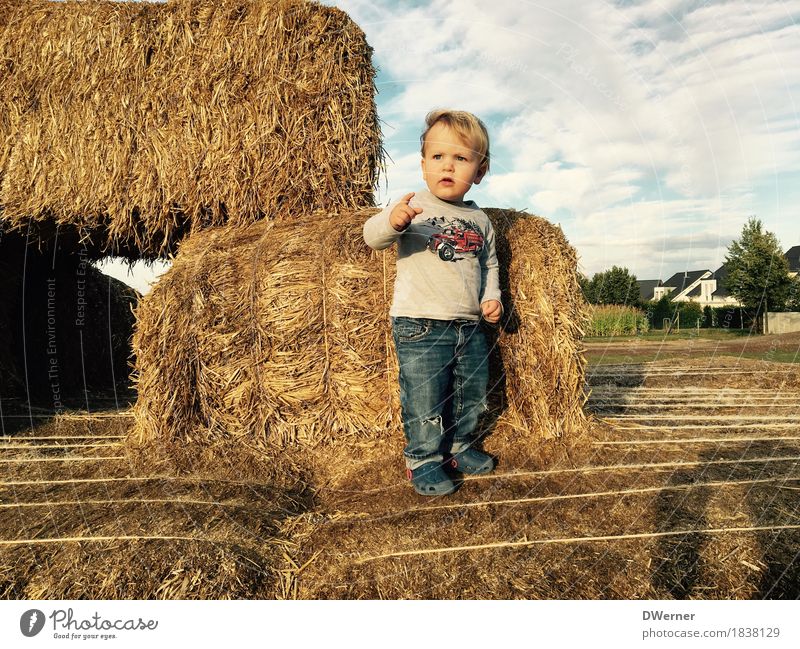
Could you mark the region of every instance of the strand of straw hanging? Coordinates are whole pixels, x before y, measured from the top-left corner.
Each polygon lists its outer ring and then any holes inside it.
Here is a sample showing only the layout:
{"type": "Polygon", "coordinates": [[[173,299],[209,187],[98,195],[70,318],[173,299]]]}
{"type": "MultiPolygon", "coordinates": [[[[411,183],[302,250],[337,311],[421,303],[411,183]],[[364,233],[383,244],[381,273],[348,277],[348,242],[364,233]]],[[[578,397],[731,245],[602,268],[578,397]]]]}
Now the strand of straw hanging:
{"type": "Polygon", "coordinates": [[[602,446],[613,445],[648,445],[671,444],[682,443],[687,444],[710,443],[728,443],[749,442],[772,441],[795,441],[800,440],[800,437],[792,436],[780,437],[727,437],[722,436],[715,438],[690,438],[680,437],[672,439],[632,440],[601,441],[593,442],[592,445],[602,446]]]}
{"type": "Polygon", "coordinates": [[[233,544],[239,542],[235,540],[228,541],[224,540],[209,539],[200,537],[149,535],[121,535],[119,536],[99,536],[47,538],[22,539],[8,540],[0,540],[0,546],[28,545],[61,543],[72,542],[105,542],[139,540],[193,541],[202,543],[225,544],[233,544]]]}
{"type": "Polygon", "coordinates": [[[0,463],[16,464],[34,462],[70,462],[93,461],[101,461],[124,460],[128,458],[121,456],[110,456],[108,457],[86,457],[64,458],[28,458],[6,459],[0,459],[0,463]]]}
{"type": "Polygon", "coordinates": [[[693,466],[700,466],[761,463],[765,463],[785,461],[800,461],[800,456],[784,456],[780,457],[757,458],[749,459],[745,458],[725,460],[707,460],[674,462],[616,465],[587,466],[575,468],[538,471],[525,471],[510,473],[469,476],[468,481],[481,480],[493,480],[508,479],[565,473],[574,473],[636,469],[671,468],[677,468],[693,466]]]}
{"type": "Polygon", "coordinates": [[[51,508],[63,506],[103,505],[116,504],[164,504],[187,505],[205,505],[223,507],[245,507],[252,506],[254,503],[236,502],[226,502],[210,501],[187,499],[112,499],[98,500],[89,500],[61,501],[39,502],[7,503],[0,504],[0,509],[25,508],[46,507],[51,508]]]}

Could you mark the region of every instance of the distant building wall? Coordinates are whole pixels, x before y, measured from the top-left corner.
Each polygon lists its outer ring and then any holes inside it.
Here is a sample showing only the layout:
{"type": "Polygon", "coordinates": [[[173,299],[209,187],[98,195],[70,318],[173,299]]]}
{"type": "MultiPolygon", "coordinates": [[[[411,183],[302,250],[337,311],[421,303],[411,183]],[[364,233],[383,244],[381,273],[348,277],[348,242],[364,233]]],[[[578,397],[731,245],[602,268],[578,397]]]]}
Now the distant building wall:
{"type": "Polygon", "coordinates": [[[767,329],[766,333],[773,334],[780,334],[800,331],[800,312],[767,312],[767,329]]]}

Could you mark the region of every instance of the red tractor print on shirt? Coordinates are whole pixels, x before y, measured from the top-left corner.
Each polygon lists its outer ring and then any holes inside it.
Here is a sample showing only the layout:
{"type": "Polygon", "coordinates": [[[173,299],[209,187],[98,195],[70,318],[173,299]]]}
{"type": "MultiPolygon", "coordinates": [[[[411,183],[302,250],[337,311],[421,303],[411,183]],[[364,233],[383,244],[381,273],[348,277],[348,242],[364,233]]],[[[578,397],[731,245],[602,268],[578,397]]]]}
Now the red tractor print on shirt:
{"type": "Polygon", "coordinates": [[[480,232],[470,229],[464,229],[452,226],[448,226],[433,234],[428,238],[427,246],[430,251],[438,254],[439,258],[445,261],[453,261],[457,253],[472,253],[476,255],[482,251],[484,246],[484,239],[480,232]]]}

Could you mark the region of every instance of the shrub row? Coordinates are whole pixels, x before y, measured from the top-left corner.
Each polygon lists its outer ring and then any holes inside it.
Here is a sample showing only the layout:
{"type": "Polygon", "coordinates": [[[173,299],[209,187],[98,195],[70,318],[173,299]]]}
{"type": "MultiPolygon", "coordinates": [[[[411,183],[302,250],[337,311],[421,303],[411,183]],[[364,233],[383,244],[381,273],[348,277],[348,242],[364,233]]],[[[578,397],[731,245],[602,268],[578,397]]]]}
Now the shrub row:
{"type": "Polygon", "coordinates": [[[659,300],[646,303],[647,317],[651,329],[664,329],[664,320],[671,320],[674,326],[682,329],[698,327],[707,328],[714,327],[736,329],[746,328],[752,326],[752,317],[738,307],[717,307],[703,306],[694,302],[671,302],[667,296],[659,300]]]}

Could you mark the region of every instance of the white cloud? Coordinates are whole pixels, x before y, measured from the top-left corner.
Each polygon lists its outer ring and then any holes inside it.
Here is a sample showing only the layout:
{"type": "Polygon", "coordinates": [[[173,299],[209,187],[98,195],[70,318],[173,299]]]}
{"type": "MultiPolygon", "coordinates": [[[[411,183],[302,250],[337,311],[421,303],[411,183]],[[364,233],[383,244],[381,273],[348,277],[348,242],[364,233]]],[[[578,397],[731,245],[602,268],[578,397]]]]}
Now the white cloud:
{"type": "Polygon", "coordinates": [[[615,264],[630,267],[640,279],[664,279],[678,270],[716,269],[721,265],[726,247],[737,237],[749,211],[739,201],[731,202],[723,212],[718,201],[688,200],[675,200],[668,203],[661,201],[641,201],[590,214],[579,221],[572,242],[580,253],[582,267],[589,273],[615,264]],[[630,258],[639,260],[635,267],[629,263],[630,258]]]}
{"type": "Polygon", "coordinates": [[[469,196],[486,205],[525,207],[551,217],[556,214],[592,272],[613,264],[674,273],[669,264],[718,259],[749,213],[764,216],[788,248],[797,236],[796,217],[776,201],[764,202],[763,190],[774,178],[776,194],[793,193],[784,184],[800,180],[800,68],[797,64],[800,2],[701,2],[657,0],[626,6],[575,0],[529,3],[495,0],[491,5],[473,0],[446,0],[421,7],[387,2],[380,4],[342,1],[334,3],[350,13],[366,32],[383,79],[398,82],[401,91],[379,102],[379,113],[396,127],[397,147],[387,132],[387,147],[399,152],[389,172],[390,194],[419,187],[417,144],[405,142],[431,107],[449,105],[474,111],[488,121],[493,139],[491,174],[469,196]],[[653,241],[663,241],[663,255],[654,263],[653,241]],[[674,247],[688,246],[683,255],[674,247]]]}
{"type": "MultiPolygon", "coordinates": [[[[387,164],[388,168],[386,175],[386,180],[390,189],[387,193],[382,191],[380,203],[384,205],[391,201],[398,200],[402,195],[422,185],[422,174],[420,164],[421,156],[419,152],[415,152],[396,156],[390,149],[388,152],[396,164],[387,164]]],[[[381,187],[385,186],[382,181],[381,187]]]]}
{"type": "Polygon", "coordinates": [[[97,263],[97,268],[103,273],[119,280],[138,290],[142,295],[147,294],[157,279],[171,268],[171,262],[159,260],[152,262],[139,261],[130,266],[126,261],[116,258],[108,257],[97,263]]]}

